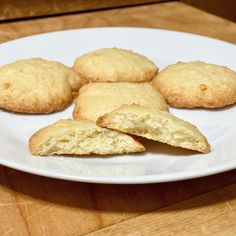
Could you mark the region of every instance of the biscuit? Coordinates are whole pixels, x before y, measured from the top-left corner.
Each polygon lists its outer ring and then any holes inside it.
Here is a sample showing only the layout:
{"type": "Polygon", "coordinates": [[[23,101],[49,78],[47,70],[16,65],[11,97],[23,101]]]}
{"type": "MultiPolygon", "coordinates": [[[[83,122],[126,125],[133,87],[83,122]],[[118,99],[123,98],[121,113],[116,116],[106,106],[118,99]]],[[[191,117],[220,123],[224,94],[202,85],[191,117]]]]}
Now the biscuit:
{"type": "Polygon", "coordinates": [[[116,130],[130,134],[139,136],[164,143],[174,146],[198,151],[204,153],[208,153],[210,150],[210,146],[207,141],[207,140],[199,131],[195,126],[186,121],[180,119],[174,116],[168,112],[163,111],[159,111],[147,108],[139,105],[134,104],[132,105],[126,105],[116,110],[101,117],[97,120],[97,124],[102,127],[104,127],[116,130]]]}
{"type": "Polygon", "coordinates": [[[37,132],[30,138],[29,142],[29,146],[30,150],[33,155],[53,155],[57,154],[60,155],[64,154],[71,155],[87,155],[91,154],[106,155],[139,152],[145,151],[145,148],[138,142],[128,135],[124,134],[120,132],[111,130],[97,126],[94,122],[87,120],[76,121],[68,119],[66,120],[60,120],[53,124],[43,128],[37,132]]]}
{"type": "Polygon", "coordinates": [[[80,79],[78,77],[75,72],[62,64],[58,62],[49,61],[38,58],[29,59],[19,60],[9,64],[0,67],[0,108],[16,112],[27,113],[48,113],[61,110],[70,104],[75,94],[77,93],[81,85],[80,79]]]}
{"type": "Polygon", "coordinates": [[[191,108],[197,107],[210,108],[224,107],[224,106],[232,104],[236,102],[236,73],[228,68],[223,66],[205,63],[200,61],[195,61],[186,63],[180,62],[176,64],[169,66],[163,70],[155,77],[153,81],[153,85],[164,97],[169,104],[174,107],[191,108]]]}
{"type": "Polygon", "coordinates": [[[83,55],[77,59],[74,63],[73,69],[77,72],[81,79],[87,82],[141,82],[148,81],[152,80],[157,73],[158,73],[158,69],[156,65],[144,56],[136,53],[129,50],[114,48],[105,48],[96,50],[83,55]]]}
{"type": "Polygon", "coordinates": [[[75,107],[73,113],[73,118],[77,120],[82,119],[87,119],[92,120],[96,122],[97,118],[116,109],[125,104],[129,105],[134,103],[142,105],[151,108],[159,110],[163,110],[167,111],[168,109],[167,105],[165,101],[161,95],[154,89],[152,85],[148,84],[138,83],[130,83],[124,82],[122,83],[91,83],[83,86],[79,91],[79,95],[75,101],[75,107]]]}

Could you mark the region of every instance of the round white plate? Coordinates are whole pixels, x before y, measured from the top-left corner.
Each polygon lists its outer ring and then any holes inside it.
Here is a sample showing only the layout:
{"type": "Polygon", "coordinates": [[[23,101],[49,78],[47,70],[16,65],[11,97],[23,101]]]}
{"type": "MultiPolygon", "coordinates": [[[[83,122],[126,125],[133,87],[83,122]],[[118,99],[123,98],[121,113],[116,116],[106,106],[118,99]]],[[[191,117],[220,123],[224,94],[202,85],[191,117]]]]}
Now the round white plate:
{"type": "MultiPolygon", "coordinates": [[[[83,157],[79,158],[57,157],[34,157],[29,153],[27,142],[31,135],[40,128],[56,121],[61,118],[70,118],[73,108],[73,104],[64,111],[48,115],[28,115],[16,114],[0,110],[0,164],[27,172],[45,176],[75,181],[103,183],[147,183],[173,181],[199,177],[221,172],[236,168],[236,105],[214,110],[195,109],[191,110],[183,109],[169,109],[176,115],[195,124],[207,138],[213,150],[208,154],[200,154],[185,150],[175,148],[155,142],[147,142],[147,152],[142,154],[105,157],[83,157]]],[[[28,37],[0,44],[0,66],[21,58],[41,57],[47,59],[58,60],[71,67],[75,58],[91,50],[106,47],[117,47],[131,49],[148,57],[158,65],[161,69],[169,64],[183,61],[202,60],[208,62],[227,66],[236,71],[236,46],[226,42],[196,35],[164,30],[137,28],[92,28],[88,29],[71,30],[44,34],[28,37]]]]}

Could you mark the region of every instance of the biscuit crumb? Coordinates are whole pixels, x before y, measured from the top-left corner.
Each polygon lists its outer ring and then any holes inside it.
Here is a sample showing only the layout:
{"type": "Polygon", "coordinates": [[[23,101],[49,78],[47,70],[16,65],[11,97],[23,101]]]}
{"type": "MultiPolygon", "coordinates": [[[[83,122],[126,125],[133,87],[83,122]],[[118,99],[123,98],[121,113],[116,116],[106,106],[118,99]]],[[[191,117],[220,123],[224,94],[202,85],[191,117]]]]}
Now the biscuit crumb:
{"type": "Polygon", "coordinates": [[[201,85],[199,87],[202,91],[207,90],[207,85],[203,84],[199,84],[201,85]]]}
{"type": "Polygon", "coordinates": [[[4,83],[3,85],[3,89],[7,90],[8,89],[12,86],[10,83],[4,83]]]}

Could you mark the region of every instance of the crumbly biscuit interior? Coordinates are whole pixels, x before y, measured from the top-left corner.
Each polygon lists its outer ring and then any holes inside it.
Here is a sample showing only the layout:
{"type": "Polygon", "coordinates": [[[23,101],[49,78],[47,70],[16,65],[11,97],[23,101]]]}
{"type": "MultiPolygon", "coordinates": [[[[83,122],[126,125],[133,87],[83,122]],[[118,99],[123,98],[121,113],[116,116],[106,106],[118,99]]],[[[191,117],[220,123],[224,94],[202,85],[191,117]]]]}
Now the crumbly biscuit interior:
{"type": "Polygon", "coordinates": [[[205,153],[209,151],[209,147],[206,147],[206,143],[202,135],[197,135],[193,130],[188,128],[183,125],[177,123],[172,120],[162,116],[158,117],[150,113],[135,114],[129,113],[130,114],[122,113],[113,114],[111,122],[114,124],[114,127],[118,127],[118,130],[152,139],[175,146],[181,147],[194,150],[197,150],[205,153]]]}
{"type": "Polygon", "coordinates": [[[79,130],[67,129],[63,129],[63,130],[55,134],[48,137],[38,148],[39,152],[38,154],[42,155],[57,154],[78,154],[76,155],[85,154],[89,154],[93,153],[98,154],[107,154],[120,153],[122,149],[125,152],[135,151],[136,147],[133,140],[128,136],[107,130],[103,129],[89,129],[79,130]]]}

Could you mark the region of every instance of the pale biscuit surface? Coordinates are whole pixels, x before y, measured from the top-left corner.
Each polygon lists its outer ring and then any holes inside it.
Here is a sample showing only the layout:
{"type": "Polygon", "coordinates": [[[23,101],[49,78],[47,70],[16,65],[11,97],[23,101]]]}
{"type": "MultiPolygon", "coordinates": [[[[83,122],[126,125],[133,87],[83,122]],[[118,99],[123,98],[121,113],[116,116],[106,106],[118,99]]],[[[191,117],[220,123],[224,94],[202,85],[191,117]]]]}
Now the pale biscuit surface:
{"type": "Polygon", "coordinates": [[[73,118],[77,120],[82,119],[88,119],[92,120],[96,122],[97,118],[116,109],[125,104],[129,105],[134,103],[142,105],[151,108],[159,110],[163,110],[167,111],[168,109],[167,105],[165,101],[161,95],[149,84],[125,83],[91,83],[84,86],[79,90],[79,95],[75,101],[75,107],[73,113],[73,118]]]}
{"type": "Polygon", "coordinates": [[[210,146],[207,141],[207,140],[199,131],[195,126],[188,122],[180,119],[176,117],[168,112],[149,109],[139,105],[134,104],[132,105],[125,105],[118,109],[101,117],[97,120],[97,124],[100,126],[109,128],[123,132],[131,134],[136,135],[168,144],[174,146],[194,150],[201,152],[206,153],[210,151],[210,146]]]}
{"type": "Polygon", "coordinates": [[[176,107],[183,107],[190,108],[197,107],[214,108],[221,107],[232,104],[236,102],[236,73],[228,68],[226,67],[206,63],[198,61],[185,63],[181,62],[169,66],[163,70],[155,77],[153,81],[153,85],[164,97],[169,104],[176,107]]]}
{"type": "Polygon", "coordinates": [[[74,63],[73,69],[79,74],[80,78],[87,82],[139,82],[150,81],[157,74],[158,70],[157,66],[147,58],[145,56],[135,53],[130,50],[121,49],[115,48],[105,48],[96,50],[83,55],[77,59],[74,63]]]}
{"type": "Polygon", "coordinates": [[[60,110],[64,108],[70,104],[73,98],[73,94],[77,92],[81,85],[80,81],[75,72],[70,69],[59,62],[48,61],[40,58],[34,58],[32,59],[26,59],[17,61],[0,67],[0,107],[10,111],[26,113],[48,113],[60,110]]]}
{"type": "Polygon", "coordinates": [[[97,126],[94,122],[87,120],[76,121],[74,120],[67,119],[65,120],[60,120],[53,124],[43,128],[37,132],[30,138],[29,142],[29,146],[30,150],[33,155],[52,155],[56,154],[81,155],[97,154],[101,155],[118,154],[128,153],[135,152],[141,152],[146,149],[140,143],[136,141],[131,137],[127,135],[122,133],[97,126]]]}

